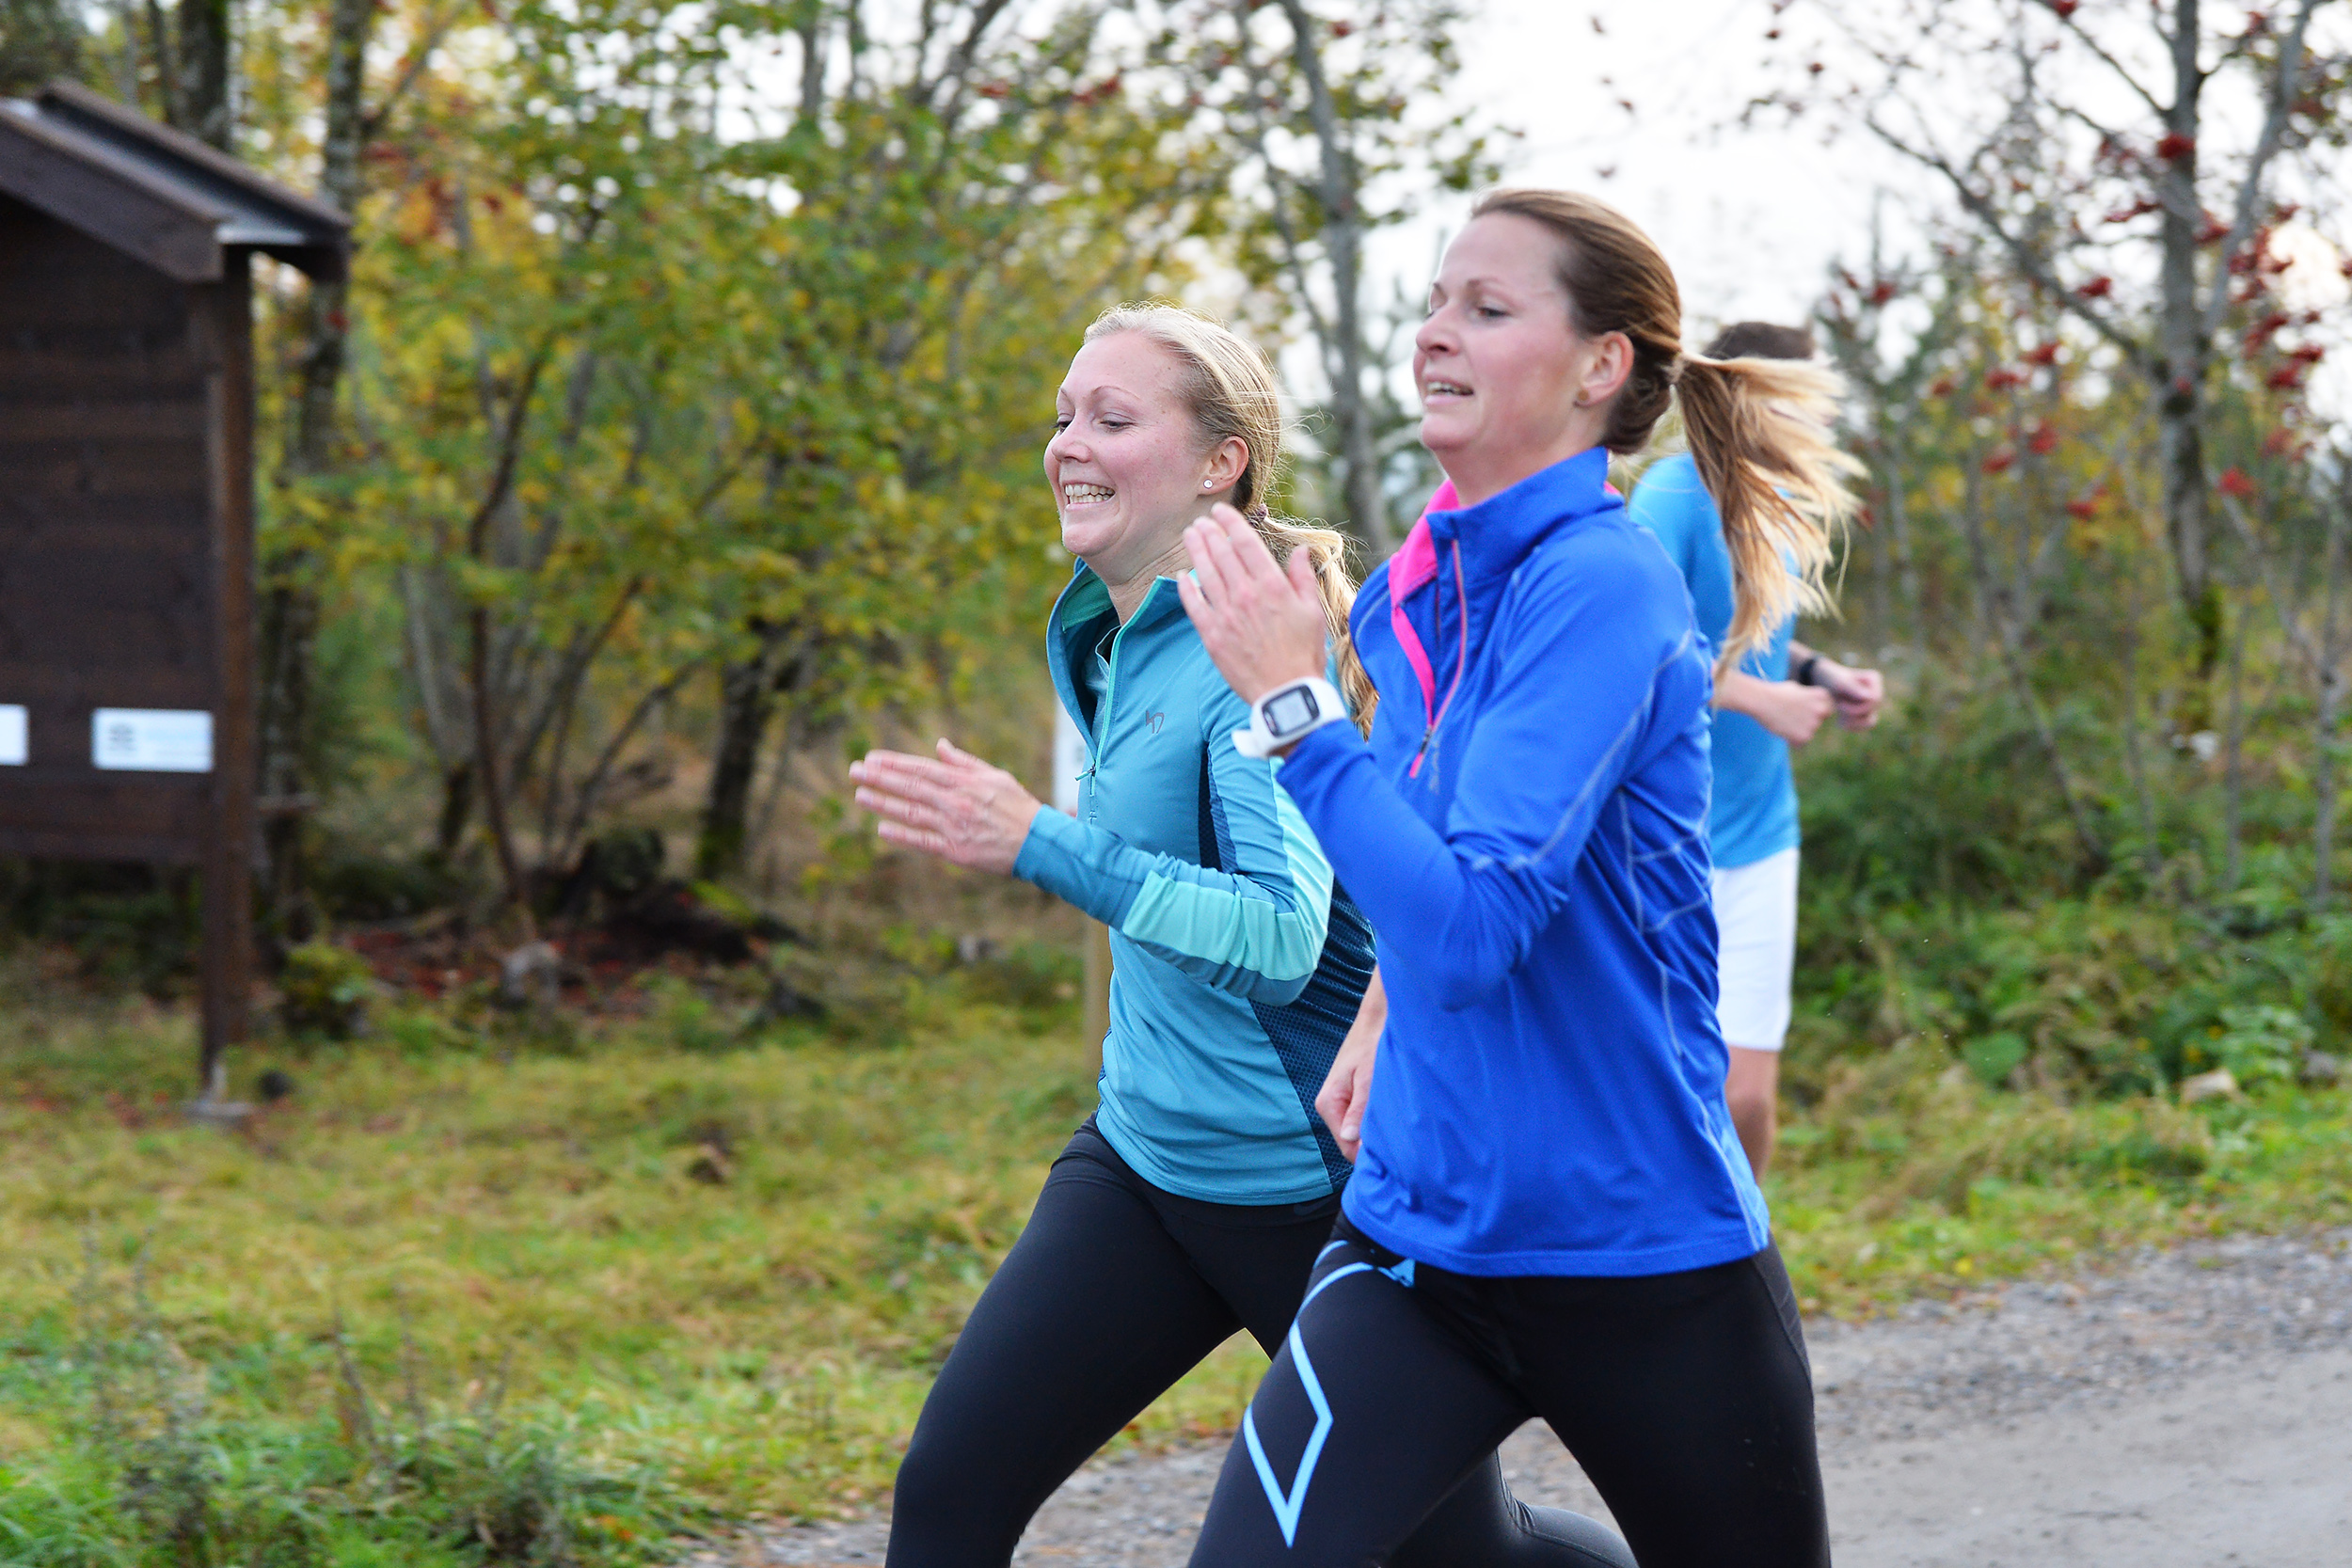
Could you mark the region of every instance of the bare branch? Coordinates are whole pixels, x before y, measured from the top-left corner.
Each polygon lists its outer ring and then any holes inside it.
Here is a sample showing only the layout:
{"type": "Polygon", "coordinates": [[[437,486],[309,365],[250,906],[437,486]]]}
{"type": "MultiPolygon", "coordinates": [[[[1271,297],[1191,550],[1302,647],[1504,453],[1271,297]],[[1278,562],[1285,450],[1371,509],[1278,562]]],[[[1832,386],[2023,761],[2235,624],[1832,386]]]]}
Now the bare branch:
{"type": "Polygon", "coordinates": [[[2052,0],[2033,0],[2058,20],[2062,29],[2071,34],[2103,63],[2160,119],[2165,119],[2169,112],[2138,79],[2074,18],[2072,6],[2061,11],[2052,0]]]}
{"type": "Polygon", "coordinates": [[[1964,209],[2000,244],[2026,276],[2065,309],[2120,350],[2141,373],[2153,374],[2153,359],[2146,346],[2084,300],[2057,277],[2045,260],[2022,238],[2011,232],[1992,200],[1974,188],[1941,152],[1915,147],[1882,123],[1874,113],[1864,115],[1865,125],[1890,148],[1946,177],[1964,209]]]}

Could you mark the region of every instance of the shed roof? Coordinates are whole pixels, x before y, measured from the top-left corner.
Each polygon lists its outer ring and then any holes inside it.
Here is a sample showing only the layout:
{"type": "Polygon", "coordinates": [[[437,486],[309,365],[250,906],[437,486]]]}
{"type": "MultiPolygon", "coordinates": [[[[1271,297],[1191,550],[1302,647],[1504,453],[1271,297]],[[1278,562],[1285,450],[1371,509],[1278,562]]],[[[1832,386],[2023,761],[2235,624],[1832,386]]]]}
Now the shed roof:
{"type": "Polygon", "coordinates": [[[227,251],[240,246],[262,250],[318,278],[333,281],[345,274],[351,220],[346,214],[262,177],[214,148],[74,84],[55,83],[30,101],[0,100],[0,190],[186,283],[218,281],[227,251]]]}

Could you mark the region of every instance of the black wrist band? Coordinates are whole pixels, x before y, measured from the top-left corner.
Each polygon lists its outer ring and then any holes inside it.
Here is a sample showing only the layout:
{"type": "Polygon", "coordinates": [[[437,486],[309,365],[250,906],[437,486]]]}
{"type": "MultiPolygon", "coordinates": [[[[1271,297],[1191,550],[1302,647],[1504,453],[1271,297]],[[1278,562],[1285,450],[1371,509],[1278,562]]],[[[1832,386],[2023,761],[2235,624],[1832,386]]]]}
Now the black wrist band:
{"type": "Polygon", "coordinates": [[[1816,667],[1820,661],[1821,656],[1817,653],[1810,653],[1802,661],[1794,674],[1793,678],[1798,685],[1810,686],[1816,684],[1813,678],[1816,667]]]}

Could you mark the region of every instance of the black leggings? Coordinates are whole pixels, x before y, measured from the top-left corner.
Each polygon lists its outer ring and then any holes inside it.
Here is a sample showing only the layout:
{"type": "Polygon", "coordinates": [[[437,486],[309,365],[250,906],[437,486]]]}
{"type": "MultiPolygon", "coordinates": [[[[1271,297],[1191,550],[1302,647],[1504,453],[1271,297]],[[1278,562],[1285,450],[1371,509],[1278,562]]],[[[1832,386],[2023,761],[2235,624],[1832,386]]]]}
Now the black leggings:
{"type": "MultiPolygon", "coordinates": [[[[928,1397],[897,1480],[887,1568],[1003,1568],[1038,1507],[1089,1456],[1233,1332],[1245,1326],[1271,1355],[1281,1346],[1337,1210],[1337,1196],[1299,1205],[1232,1206],[1184,1199],[1151,1187],[1088,1122],[1052,1167],[1029,1224],[981,1296],[928,1397]]],[[[1400,1568],[1634,1568],[1623,1544],[1597,1522],[1558,1510],[1526,1508],[1507,1495],[1493,1452],[1507,1428],[1454,1467],[1454,1482],[1422,1503],[1428,1521],[1385,1560],[1400,1568]]]]}
{"type": "Polygon", "coordinates": [[[1195,1568],[1321,1568],[1397,1561],[1391,1549],[1510,1432],[1534,1415],[1548,1420],[1602,1495],[1643,1568],[1826,1568],[1830,1559],[1809,1371],[1793,1297],[1775,1248],[1711,1268],[1629,1278],[1471,1277],[1408,1262],[1369,1242],[1344,1221],[1319,1261],[1295,1330],[1261,1386],[1223,1468],[1192,1562],[1195,1568]]]}

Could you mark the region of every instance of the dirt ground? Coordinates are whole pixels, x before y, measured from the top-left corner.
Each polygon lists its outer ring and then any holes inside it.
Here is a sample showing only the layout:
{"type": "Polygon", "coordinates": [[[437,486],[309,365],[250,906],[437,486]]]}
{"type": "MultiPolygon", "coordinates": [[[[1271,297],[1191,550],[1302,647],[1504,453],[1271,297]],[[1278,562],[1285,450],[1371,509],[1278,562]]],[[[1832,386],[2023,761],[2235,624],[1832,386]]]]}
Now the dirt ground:
{"type": "MultiPolygon", "coordinates": [[[[2133,1259],[2066,1282],[2014,1284],[1956,1305],[1919,1304],[1878,1323],[1808,1324],[1836,1560],[1845,1568],[2339,1568],[2352,1560],[2352,1229],[2311,1238],[2240,1238],[2133,1259]]],[[[1224,1451],[1220,1445],[1091,1464],[1059,1491],[1025,1537],[1016,1562],[1059,1568],[1182,1568],[1224,1451]]],[[[869,1568],[883,1561],[887,1518],[755,1533],[690,1559],[704,1568],[869,1568]]],[[[1504,1447],[1505,1466],[1520,1497],[1606,1517],[1606,1509],[1547,1428],[1531,1424],[1504,1447]]]]}

